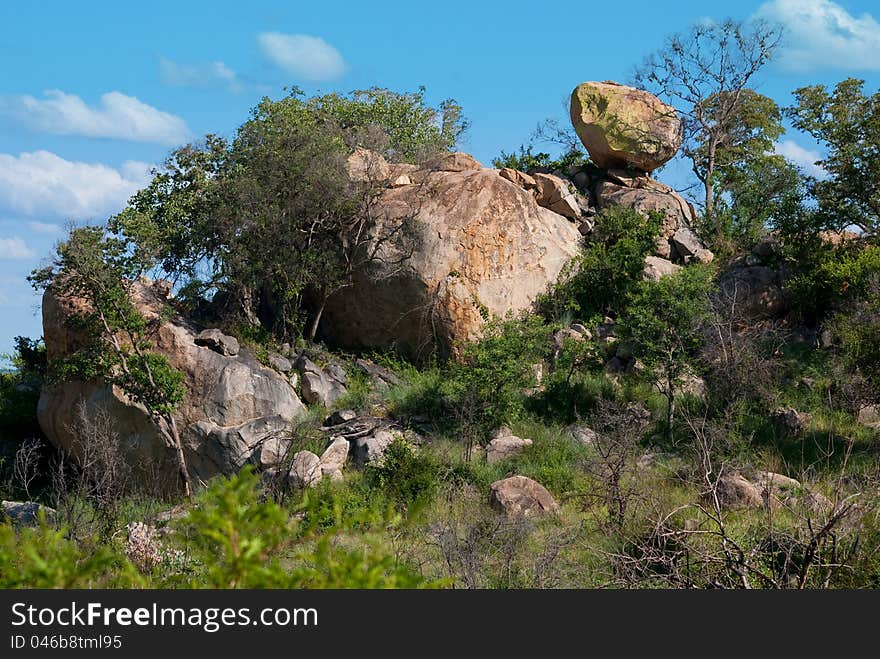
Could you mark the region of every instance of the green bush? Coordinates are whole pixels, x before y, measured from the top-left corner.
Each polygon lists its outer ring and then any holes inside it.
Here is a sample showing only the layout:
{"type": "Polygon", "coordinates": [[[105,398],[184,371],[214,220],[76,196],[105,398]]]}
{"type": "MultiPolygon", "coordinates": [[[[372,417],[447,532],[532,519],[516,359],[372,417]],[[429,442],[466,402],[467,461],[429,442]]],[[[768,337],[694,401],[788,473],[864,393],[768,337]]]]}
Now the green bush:
{"type": "Polygon", "coordinates": [[[615,316],[623,309],[628,296],[643,280],[644,258],[655,250],[661,218],[658,214],[653,214],[647,219],[634,210],[618,206],[603,210],[598,219],[595,233],[579,255],[566,268],[553,290],[539,301],[541,312],[552,321],[570,314],[585,320],[608,315],[615,316]]]}
{"type": "Polygon", "coordinates": [[[367,465],[367,476],[372,485],[383,490],[392,502],[404,507],[426,501],[436,488],[438,480],[438,465],[424,453],[418,452],[405,440],[397,438],[387,448],[380,463],[367,465]]]}

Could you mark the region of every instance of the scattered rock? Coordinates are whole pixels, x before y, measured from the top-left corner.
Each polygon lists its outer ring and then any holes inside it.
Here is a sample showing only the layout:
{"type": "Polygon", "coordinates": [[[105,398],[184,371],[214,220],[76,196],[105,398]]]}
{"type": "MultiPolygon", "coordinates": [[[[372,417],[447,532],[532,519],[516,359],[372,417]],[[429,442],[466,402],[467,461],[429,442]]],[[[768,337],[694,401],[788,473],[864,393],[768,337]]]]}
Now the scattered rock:
{"type": "Polygon", "coordinates": [[[310,404],[319,404],[329,408],[338,400],[347,394],[347,390],[343,383],[338,379],[339,373],[342,369],[331,364],[326,372],[304,355],[300,355],[294,365],[301,375],[301,388],[303,399],[310,404]]]}
{"type": "Polygon", "coordinates": [[[603,82],[586,82],[577,86],[571,95],[571,120],[576,132],[589,153],[592,161],[603,169],[622,168],[649,172],[661,166],[676,154],[682,142],[682,126],[675,109],[648,92],[607,81],[603,82]]]}
{"type": "Polygon", "coordinates": [[[264,440],[259,450],[258,464],[264,469],[274,467],[282,463],[287,456],[290,449],[290,441],[284,437],[276,436],[271,436],[264,440]]]}
{"type": "Polygon", "coordinates": [[[585,425],[575,425],[570,428],[569,431],[573,439],[580,444],[586,447],[593,448],[598,444],[599,436],[597,432],[591,428],[585,425]]]}
{"type": "Polygon", "coordinates": [[[357,413],[353,410],[348,409],[346,410],[339,410],[335,411],[326,418],[323,424],[325,426],[334,426],[353,421],[358,417],[357,413]]]}
{"type": "Polygon", "coordinates": [[[647,280],[659,281],[662,277],[676,274],[677,272],[681,270],[681,266],[673,263],[665,259],[650,255],[645,258],[644,277],[647,280]]]}
{"type": "Polygon", "coordinates": [[[323,475],[319,457],[310,451],[299,451],[294,456],[292,465],[288,474],[288,480],[291,485],[298,488],[304,488],[312,485],[320,481],[323,475]]]}
{"type": "Polygon", "coordinates": [[[670,237],[670,242],[681,259],[686,263],[694,261],[701,263],[710,263],[714,258],[713,253],[703,247],[696,235],[688,227],[681,227],[670,237]]]}
{"type": "Polygon", "coordinates": [[[805,412],[799,412],[793,408],[785,408],[781,407],[774,409],[771,413],[771,418],[788,432],[792,434],[799,435],[807,431],[812,420],[812,414],[805,412]]]}
{"type": "Polygon", "coordinates": [[[468,154],[463,152],[455,152],[453,153],[444,153],[429,161],[425,167],[425,169],[447,172],[463,172],[471,170],[482,170],[482,164],[468,154]]]}
{"type": "Polygon", "coordinates": [[[631,208],[647,217],[649,213],[659,213],[663,218],[660,229],[661,238],[668,239],[680,228],[692,224],[695,219],[695,215],[690,205],[671,188],[652,179],[642,178],[636,180],[636,187],[628,187],[604,180],[595,187],[596,200],[600,208],[619,206],[631,208]]]}
{"type": "Polygon", "coordinates": [[[334,437],[329,445],[320,458],[320,467],[323,475],[335,479],[341,479],[342,475],[342,471],[349,454],[350,446],[349,442],[343,437],[334,437]]]}
{"type": "Polygon", "coordinates": [[[785,312],[787,307],[784,293],[782,272],[765,266],[736,266],[723,273],[719,280],[719,294],[723,297],[725,302],[735,306],[743,317],[767,318],[780,316],[785,312]]]}
{"type": "Polygon", "coordinates": [[[359,182],[378,183],[386,181],[390,178],[392,170],[390,165],[381,154],[358,146],[348,158],[346,164],[347,174],[351,180],[359,182]]]}
{"type": "Polygon", "coordinates": [[[221,355],[226,356],[234,356],[238,354],[240,350],[240,344],[234,337],[224,334],[217,328],[202,330],[194,339],[195,345],[207,347],[221,355]]]}
{"type": "Polygon", "coordinates": [[[821,493],[812,491],[795,479],[777,473],[766,471],[758,472],[753,480],[749,480],[738,471],[723,475],[719,480],[717,490],[720,504],[727,508],[758,508],[766,506],[776,509],[783,507],[796,510],[803,509],[818,513],[828,511],[834,504],[821,493]]]}
{"type": "Polygon", "coordinates": [[[377,364],[370,360],[358,358],[355,363],[356,368],[370,377],[374,389],[380,392],[385,392],[392,386],[402,385],[402,381],[398,376],[388,369],[377,364]]]}
{"type": "Polygon", "coordinates": [[[720,504],[727,508],[761,508],[764,504],[761,487],[745,478],[740,472],[736,471],[731,473],[723,474],[717,482],[716,493],[720,504]]]}
{"type": "Polygon", "coordinates": [[[519,475],[515,475],[495,482],[490,486],[490,505],[511,518],[516,517],[533,517],[557,511],[559,506],[548,491],[539,483],[529,478],[519,475]]]}
{"type": "Polygon", "coordinates": [[[857,417],[858,423],[862,425],[876,430],[880,430],[880,405],[868,405],[862,407],[859,411],[857,417]]]}
{"type": "Polygon", "coordinates": [[[280,355],[273,355],[268,358],[269,363],[273,368],[282,373],[287,373],[292,370],[292,364],[288,359],[280,355]]]}
{"type": "Polygon", "coordinates": [[[495,434],[486,447],[486,459],[488,464],[493,464],[514,456],[519,454],[527,447],[533,444],[532,439],[520,438],[512,434],[508,428],[500,428],[495,434]]]}
{"type": "Polygon", "coordinates": [[[536,201],[541,206],[570,219],[578,219],[582,213],[575,192],[570,188],[569,184],[558,177],[549,174],[535,173],[533,177],[537,185],[536,201]]]}
{"type": "Polygon", "coordinates": [[[40,504],[32,501],[23,502],[11,501],[2,501],[0,504],[0,519],[8,519],[13,525],[20,526],[27,526],[39,524],[40,517],[41,513],[45,518],[47,522],[51,522],[54,518],[56,514],[55,509],[40,504]]]}
{"type": "Polygon", "coordinates": [[[538,190],[537,180],[528,174],[511,168],[501,168],[499,171],[499,175],[503,178],[512,182],[525,190],[534,191],[538,190]]]}
{"type": "Polygon", "coordinates": [[[395,438],[391,431],[385,430],[377,430],[370,435],[356,438],[352,450],[356,460],[360,464],[373,464],[380,463],[388,446],[393,442],[395,438]]]}

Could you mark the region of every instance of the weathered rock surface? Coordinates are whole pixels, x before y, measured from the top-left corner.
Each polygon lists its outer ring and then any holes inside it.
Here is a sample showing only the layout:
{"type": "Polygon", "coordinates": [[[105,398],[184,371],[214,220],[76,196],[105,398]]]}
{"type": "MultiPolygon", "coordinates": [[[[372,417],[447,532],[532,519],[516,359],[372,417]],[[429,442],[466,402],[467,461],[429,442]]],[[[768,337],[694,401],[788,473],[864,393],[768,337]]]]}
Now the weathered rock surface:
{"type": "Polygon", "coordinates": [[[795,479],[777,473],[765,471],[758,472],[752,481],[738,471],[722,475],[717,484],[717,493],[719,502],[723,507],[732,509],[741,508],[760,508],[766,506],[775,509],[782,507],[793,509],[806,509],[813,512],[828,511],[834,504],[821,493],[811,491],[795,479]]]}
{"type": "Polygon", "coordinates": [[[496,463],[519,454],[527,447],[534,443],[531,439],[518,437],[512,434],[508,428],[500,428],[495,434],[486,447],[486,457],[487,463],[492,464],[496,463]]]}
{"type": "Polygon", "coordinates": [[[510,517],[534,517],[557,511],[559,506],[550,493],[539,483],[529,478],[519,475],[515,475],[492,483],[490,487],[490,506],[510,517]]]}
{"type": "Polygon", "coordinates": [[[533,178],[537,186],[536,200],[539,205],[565,217],[571,219],[578,219],[582,214],[575,191],[569,183],[558,177],[550,174],[535,173],[533,178]]]}
{"type": "Polygon", "coordinates": [[[680,259],[686,263],[694,261],[701,263],[710,263],[714,258],[713,253],[703,247],[696,235],[687,227],[682,227],[678,228],[674,234],[669,239],[680,259]]]}
{"type": "Polygon", "coordinates": [[[22,502],[5,500],[0,503],[0,521],[7,519],[14,525],[19,526],[35,525],[39,523],[41,514],[44,516],[47,522],[53,521],[56,511],[52,508],[45,506],[33,501],[22,502]]]}
{"type": "Polygon", "coordinates": [[[690,205],[670,187],[651,179],[639,177],[634,179],[633,184],[626,186],[606,180],[598,183],[595,189],[596,200],[600,208],[619,206],[629,207],[646,216],[650,213],[659,213],[662,217],[660,232],[662,238],[667,239],[671,238],[679,228],[692,224],[695,219],[695,215],[690,205]]]}
{"type": "Polygon", "coordinates": [[[299,451],[294,455],[293,460],[288,476],[288,481],[293,487],[302,488],[308,487],[322,480],[323,474],[319,457],[310,451],[299,451]]]}
{"type": "Polygon", "coordinates": [[[876,430],[880,430],[880,405],[867,405],[860,408],[857,417],[858,423],[865,426],[876,430]]]}
{"type": "Polygon", "coordinates": [[[661,166],[676,154],[682,143],[682,126],[676,110],[648,92],[612,82],[584,82],[575,88],[571,96],[571,120],[576,132],[589,153],[592,161],[602,168],[631,168],[649,172],[661,166]]]}
{"type": "Polygon", "coordinates": [[[812,414],[805,412],[800,412],[792,408],[778,407],[771,412],[771,418],[778,424],[788,432],[792,434],[803,434],[808,429],[812,419],[812,414]]]}
{"type": "Polygon", "coordinates": [[[779,270],[760,265],[748,265],[744,264],[735,266],[723,273],[719,280],[719,293],[726,303],[736,307],[744,317],[752,316],[759,318],[773,317],[781,315],[786,311],[787,307],[783,286],[784,280],[783,273],[779,270]]]}
{"type": "Polygon", "coordinates": [[[503,178],[512,182],[525,190],[532,190],[537,191],[538,187],[537,181],[531,175],[512,168],[501,168],[499,171],[499,175],[503,178]]]}
{"type": "Polygon", "coordinates": [[[331,365],[324,369],[318,366],[305,355],[301,355],[297,359],[294,366],[301,376],[301,390],[303,399],[310,404],[319,404],[329,407],[348,393],[344,383],[348,378],[340,367],[331,365]]]}
{"type": "Polygon", "coordinates": [[[334,437],[320,458],[320,466],[323,476],[329,477],[333,479],[342,479],[342,471],[350,451],[350,444],[344,437],[334,437]]]}
{"type": "Polygon", "coordinates": [[[580,444],[586,447],[594,447],[598,444],[599,436],[597,432],[591,428],[585,425],[575,425],[570,428],[569,431],[573,439],[580,444]]]}
{"type": "Polygon", "coordinates": [[[466,169],[462,171],[427,171],[422,184],[388,189],[381,196],[377,210],[382,226],[407,220],[412,231],[383,244],[379,250],[381,262],[374,262],[369,272],[357,271],[353,285],[332,297],[325,310],[319,332],[329,343],[346,348],[395,349],[410,357],[428,357],[436,346],[448,355],[456,341],[478,337],[486,317],[527,309],[557,276],[568,261],[578,253],[581,236],[576,225],[560,215],[539,206],[532,193],[501,177],[495,169],[466,169]]]}
{"type": "Polygon", "coordinates": [[[680,266],[660,257],[650,255],[645,258],[644,277],[648,280],[659,281],[662,277],[672,275],[681,270],[680,266]]]}
{"type": "MultiPolygon", "coordinates": [[[[194,479],[206,479],[218,473],[231,473],[245,464],[264,439],[284,430],[305,408],[285,377],[273,370],[262,366],[247,349],[230,351],[228,338],[217,330],[210,332],[210,344],[196,344],[199,333],[180,318],[167,320],[160,316],[163,299],[147,282],[137,282],[132,288],[132,301],[149,323],[149,336],[155,351],[165,355],[171,366],[183,374],[184,397],[175,415],[189,468],[194,479]]],[[[99,382],[75,382],[43,386],[37,412],[41,428],[53,444],[76,454],[81,444],[76,418],[78,404],[84,404],[87,418],[100,410],[106,410],[113,420],[123,454],[137,476],[158,479],[172,490],[177,482],[177,471],[172,451],[168,448],[143,407],[133,402],[118,389],[99,382]]],[[[53,360],[70,354],[83,345],[83,339],[66,323],[72,314],[83,309],[82,301],[56,298],[50,289],[43,297],[43,327],[48,359],[53,360]]]]}
{"type": "Polygon", "coordinates": [[[238,354],[240,349],[240,344],[234,337],[224,334],[218,329],[206,329],[201,332],[194,338],[194,344],[207,347],[224,356],[234,356],[238,354]]]}

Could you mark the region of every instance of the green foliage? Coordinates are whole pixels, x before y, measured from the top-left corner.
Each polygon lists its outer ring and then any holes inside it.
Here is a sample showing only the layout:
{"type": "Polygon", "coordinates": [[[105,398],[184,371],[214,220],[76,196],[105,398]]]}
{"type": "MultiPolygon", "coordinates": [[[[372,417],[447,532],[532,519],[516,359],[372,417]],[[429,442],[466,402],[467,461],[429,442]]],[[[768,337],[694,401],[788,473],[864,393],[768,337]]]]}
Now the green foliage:
{"type": "Polygon", "coordinates": [[[101,227],[73,228],[67,240],[57,247],[57,256],[52,265],[34,272],[29,278],[35,287],[50,288],[57,297],[81,298],[87,305],[73,317],[72,321],[87,338],[87,344],[65,359],[49,365],[49,376],[59,380],[72,379],[87,380],[98,377],[121,388],[136,400],[146,405],[152,415],[168,415],[181,400],[183,375],[172,368],[164,356],[151,351],[146,318],[135,308],[130,295],[130,288],[150,265],[150,260],[143,261],[140,254],[130,252],[121,240],[104,236],[101,227]]]}
{"type": "Polygon", "coordinates": [[[464,425],[483,436],[501,425],[515,420],[523,410],[523,390],[535,386],[536,380],[532,366],[541,359],[547,350],[549,330],[538,317],[494,319],[485,325],[481,339],[466,344],[462,347],[460,360],[449,364],[446,371],[445,396],[449,409],[459,415],[464,425]]]}
{"type": "Polygon", "coordinates": [[[868,231],[876,231],[880,226],[880,91],[868,97],[863,91],[864,81],[851,78],[838,83],[832,94],[822,85],[801,88],[795,91],[796,104],[785,111],[795,127],[808,133],[823,145],[828,156],[818,162],[828,173],[828,178],[811,180],[811,191],[819,203],[819,209],[830,228],[841,230],[853,225],[868,231]]]}
{"type": "Polygon", "coordinates": [[[589,158],[580,147],[570,148],[558,157],[554,158],[548,153],[543,151],[535,153],[533,144],[526,146],[520,145],[518,153],[503,152],[491,162],[494,168],[511,168],[522,172],[539,171],[558,172],[567,173],[581,168],[589,164],[589,158]]]}
{"type": "Polygon", "coordinates": [[[216,588],[238,588],[279,587],[284,585],[285,575],[278,562],[277,553],[287,531],[287,516],[277,504],[271,501],[258,502],[256,494],[259,478],[250,467],[246,468],[235,477],[214,480],[200,498],[199,505],[191,509],[185,523],[195,557],[204,567],[193,586],[216,588]]]}
{"type": "Polygon", "coordinates": [[[580,255],[569,264],[552,291],[538,302],[545,317],[555,320],[567,314],[586,320],[607,315],[616,315],[623,310],[628,295],[638,288],[643,278],[644,258],[655,249],[661,218],[654,214],[648,219],[631,209],[618,206],[604,210],[598,218],[596,230],[580,255]]]}
{"type": "Polygon", "coordinates": [[[437,465],[425,454],[417,451],[405,440],[397,438],[387,448],[380,463],[367,466],[367,476],[372,485],[383,490],[392,501],[403,507],[422,502],[431,496],[437,484],[437,465]]]}
{"type": "Polygon", "coordinates": [[[832,317],[829,325],[834,335],[838,350],[845,364],[851,372],[857,373],[871,385],[875,396],[880,394],[880,269],[875,269],[871,275],[871,281],[866,295],[860,299],[856,299],[832,317]]]}
{"type": "Polygon", "coordinates": [[[36,410],[43,378],[46,370],[46,358],[45,347],[41,339],[35,340],[18,336],[14,339],[15,349],[10,358],[15,370],[11,372],[0,372],[0,439],[8,433],[8,438],[20,438],[28,434],[36,434],[40,432],[36,417],[36,410]]]}
{"type": "Polygon", "coordinates": [[[85,551],[73,541],[66,539],[64,529],[54,530],[43,520],[38,526],[15,529],[10,523],[0,523],[0,588],[132,588],[142,586],[144,582],[135,568],[117,549],[109,545],[100,545],[85,551]]]}
{"type": "Polygon", "coordinates": [[[702,324],[708,318],[711,307],[709,295],[713,285],[713,273],[708,266],[691,265],[672,275],[661,278],[658,282],[644,281],[629,297],[626,311],[620,320],[621,338],[643,364],[657,387],[667,397],[667,431],[670,437],[673,430],[675,396],[682,377],[686,373],[688,360],[698,347],[702,337],[702,324]]]}

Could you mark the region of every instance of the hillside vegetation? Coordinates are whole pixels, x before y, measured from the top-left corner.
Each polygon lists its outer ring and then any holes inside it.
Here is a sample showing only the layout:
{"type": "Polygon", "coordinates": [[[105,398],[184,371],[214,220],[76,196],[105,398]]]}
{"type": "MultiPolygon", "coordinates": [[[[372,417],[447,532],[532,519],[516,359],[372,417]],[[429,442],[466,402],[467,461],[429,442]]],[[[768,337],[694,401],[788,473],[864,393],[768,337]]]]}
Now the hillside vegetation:
{"type": "Polygon", "coordinates": [[[646,91],[605,83],[584,83],[573,92],[572,130],[545,121],[531,139],[485,168],[455,148],[468,123],[454,99],[431,108],[423,94],[375,90],[308,97],[296,89],[280,100],[263,99],[230,141],[212,135],[175,151],[149,184],[102,227],[76,227],[31,282],[44,291],[44,340],[16,339],[15,371],[0,374],[0,492],[7,520],[0,522],[0,587],[241,588],[872,588],[880,586],[880,95],[856,80],[794,90],[794,105],[784,108],[754,90],[755,76],[775,54],[779,35],[772,26],[726,22],[672,37],[665,50],[646,59],[633,81],[646,91]],[[823,145],[823,178],[810,177],[773,151],[785,118],[823,145]],[[691,163],[701,189],[698,209],[652,177],[678,151],[691,163]],[[435,277],[425,253],[443,231],[460,239],[459,260],[435,277]],[[552,274],[505,251],[514,241],[537,254],[572,255],[552,274]],[[593,112],[591,99],[625,98],[614,116],[593,112]],[[564,145],[558,154],[539,150],[549,137],[564,145]],[[410,303],[414,314],[381,317],[410,303]],[[620,126],[623,118],[640,128],[637,137],[620,126]]]}

